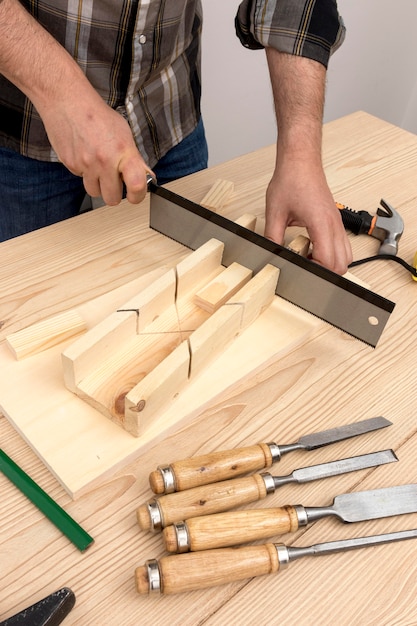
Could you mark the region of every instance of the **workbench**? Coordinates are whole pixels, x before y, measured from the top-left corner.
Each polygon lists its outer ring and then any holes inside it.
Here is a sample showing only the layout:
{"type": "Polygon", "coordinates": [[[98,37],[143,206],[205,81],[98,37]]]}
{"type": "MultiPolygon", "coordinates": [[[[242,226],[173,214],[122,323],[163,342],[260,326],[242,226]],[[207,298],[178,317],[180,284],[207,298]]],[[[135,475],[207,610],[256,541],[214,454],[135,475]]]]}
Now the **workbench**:
{"type": "MultiPolygon", "coordinates": [[[[385,625],[417,623],[417,541],[413,540],[318,558],[304,558],[277,574],[186,594],[138,596],[134,586],[134,568],[164,554],[161,536],[139,530],[135,509],[152,496],[147,478],[156,465],[212,451],[270,441],[283,444],[295,442],[301,435],[380,415],[394,422],[388,429],[311,452],[293,452],[274,466],[274,474],[285,475],[299,467],[387,448],[395,450],[400,462],[302,485],[285,486],[255,506],[280,506],[286,504],[329,505],[337,494],[415,482],[417,445],[415,410],[415,317],[417,309],[417,284],[406,270],[394,262],[378,261],[353,268],[352,272],[378,294],[397,303],[375,350],[321,321],[306,340],[230,393],[226,392],[187,425],[166,437],[91,491],[73,500],[4,416],[0,416],[0,447],[94,537],[95,543],[82,554],[1,474],[0,561],[1,574],[0,621],[66,585],[76,594],[76,604],[64,624],[118,626],[148,623],[159,626],[294,624],[385,625]]],[[[61,223],[0,244],[0,339],[37,321],[77,306],[162,266],[173,266],[189,251],[148,228],[148,199],[140,205],[135,207],[124,200],[118,207],[103,207],[61,223]]],[[[417,137],[360,111],[324,126],[324,164],[334,199],[354,209],[375,213],[382,197],[393,205],[403,217],[405,226],[398,253],[410,263],[417,248],[417,137]]],[[[169,188],[198,203],[218,178],[234,182],[234,195],[222,212],[233,220],[246,212],[263,216],[265,191],[274,166],[274,145],[172,183],[169,188]]],[[[347,525],[329,518],[272,541],[301,546],[335,539],[417,528],[417,514],[347,525]]],[[[376,253],[380,242],[372,237],[350,235],[355,260],[376,253]]]]}

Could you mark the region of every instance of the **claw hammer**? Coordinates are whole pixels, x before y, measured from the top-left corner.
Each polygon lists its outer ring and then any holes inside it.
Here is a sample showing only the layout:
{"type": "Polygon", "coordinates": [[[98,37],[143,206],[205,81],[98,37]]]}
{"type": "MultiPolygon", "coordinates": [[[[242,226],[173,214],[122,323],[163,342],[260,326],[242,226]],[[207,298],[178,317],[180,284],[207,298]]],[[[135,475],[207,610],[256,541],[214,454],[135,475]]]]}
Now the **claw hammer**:
{"type": "Polygon", "coordinates": [[[399,241],[403,233],[404,227],[404,223],[402,218],[398,212],[387,202],[381,199],[380,204],[383,206],[377,209],[377,213],[373,216],[364,210],[359,211],[355,211],[339,203],[336,204],[340,211],[344,227],[356,234],[367,234],[381,240],[379,254],[386,254],[394,256],[397,254],[399,241]]]}

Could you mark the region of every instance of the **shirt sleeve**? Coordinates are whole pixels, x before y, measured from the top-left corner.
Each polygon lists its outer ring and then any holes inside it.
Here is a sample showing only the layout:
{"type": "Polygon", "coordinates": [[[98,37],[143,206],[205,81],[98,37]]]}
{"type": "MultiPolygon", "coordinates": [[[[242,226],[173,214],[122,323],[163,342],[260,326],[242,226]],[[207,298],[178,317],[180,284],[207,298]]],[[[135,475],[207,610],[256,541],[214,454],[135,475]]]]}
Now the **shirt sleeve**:
{"type": "Polygon", "coordinates": [[[252,49],[259,49],[267,47],[272,47],[282,52],[313,59],[327,67],[331,55],[342,43],[345,36],[345,27],[342,19],[338,11],[336,0],[244,0],[239,6],[235,22],[236,32],[243,46],[252,49]]]}

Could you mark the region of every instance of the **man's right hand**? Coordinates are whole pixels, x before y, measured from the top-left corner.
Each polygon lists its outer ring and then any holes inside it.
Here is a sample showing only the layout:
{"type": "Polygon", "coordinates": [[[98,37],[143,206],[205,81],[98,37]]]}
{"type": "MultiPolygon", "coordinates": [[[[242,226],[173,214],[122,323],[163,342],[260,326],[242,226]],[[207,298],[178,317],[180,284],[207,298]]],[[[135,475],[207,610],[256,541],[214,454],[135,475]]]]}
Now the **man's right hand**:
{"type": "Polygon", "coordinates": [[[63,164],[73,173],[83,177],[86,192],[94,197],[101,196],[105,203],[114,205],[121,201],[123,182],[126,186],[128,201],[139,203],[146,195],[146,175],[150,171],[137,149],[128,124],[124,118],[108,106],[93,88],[78,65],[61,45],[27,12],[18,0],[0,0],[0,72],[21,90],[31,100],[43,121],[51,144],[63,164]]]}

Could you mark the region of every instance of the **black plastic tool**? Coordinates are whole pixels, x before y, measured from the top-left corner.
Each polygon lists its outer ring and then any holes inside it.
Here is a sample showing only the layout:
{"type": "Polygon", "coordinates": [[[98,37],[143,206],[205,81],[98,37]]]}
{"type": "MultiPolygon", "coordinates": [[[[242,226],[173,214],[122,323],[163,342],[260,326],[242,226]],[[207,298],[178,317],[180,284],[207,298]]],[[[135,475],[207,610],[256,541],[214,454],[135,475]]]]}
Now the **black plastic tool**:
{"type": "Polygon", "coordinates": [[[75,596],[71,589],[64,587],[20,612],[1,622],[0,626],[55,626],[62,623],[62,622],[72,609],[75,603],[75,596]]]}

